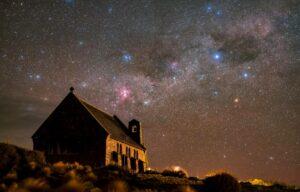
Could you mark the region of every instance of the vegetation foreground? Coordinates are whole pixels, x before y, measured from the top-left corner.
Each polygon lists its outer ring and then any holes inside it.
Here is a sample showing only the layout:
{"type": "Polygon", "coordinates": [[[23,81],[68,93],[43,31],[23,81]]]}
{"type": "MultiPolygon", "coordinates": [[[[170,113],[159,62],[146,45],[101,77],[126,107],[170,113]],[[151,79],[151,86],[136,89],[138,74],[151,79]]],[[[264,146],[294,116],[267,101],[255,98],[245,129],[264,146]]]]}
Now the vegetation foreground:
{"type": "Polygon", "coordinates": [[[156,192],[160,191],[193,192],[199,191],[202,192],[251,192],[291,192],[300,191],[295,187],[278,184],[273,184],[269,186],[259,185],[253,185],[248,182],[239,182],[233,177],[226,173],[222,173],[202,179],[195,177],[188,177],[186,173],[181,171],[166,170],[162,172],[152,171],[148,171],[144,173],[136,174],[131,173],[119,167],[113,166],[109,166],[101,168],[93,168],[87,165],[81,165],[77,163],[67,163],[59,162],[52,164],[47,164],[44,157],[41,153],[27,150],[11,145],[0,143],[0,191],[12,191],[25,192],[32,191],[37,192],[41,191],[46,192],[58,191],[65,192],[127,192],[131,191],[138,192],[156,192]]]}

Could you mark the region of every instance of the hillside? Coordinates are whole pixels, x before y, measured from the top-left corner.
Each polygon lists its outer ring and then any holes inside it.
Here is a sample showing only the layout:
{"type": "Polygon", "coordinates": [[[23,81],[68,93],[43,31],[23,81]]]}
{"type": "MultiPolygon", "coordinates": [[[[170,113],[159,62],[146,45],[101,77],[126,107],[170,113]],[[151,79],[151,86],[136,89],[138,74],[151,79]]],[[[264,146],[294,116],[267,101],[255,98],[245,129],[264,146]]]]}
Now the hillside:
{"type": "Polygon", "coordinates": [[[57,191],[88,191],[95,192],[118,191],[122,192],[133,191],[147,192],[166,191],[176,191],[189,192],[200,191],[204,192],[208,191],[215,192],[215,191],[230,192],[238,191],[247,192],[291,192],[300,191],[292,187],[276,184],[269,186],[253,185],[249,183],[238,183],[235,178],[227,174],[222,174],[214,176],[201,180],[195,177],[188,177],[184,172],[167,170],[162,172],[152,171],[148,171],[142,174],[132,174],[122,168],[114,166],[109,166],[101,168],[93,168],[87,165],[81,165],[77,163],[68,163],[58,162],[54,164],[47,164],[41,153],[20,148],[12,145],[0,143],[0,191],[44,191],[48,192],[57,191]]]}

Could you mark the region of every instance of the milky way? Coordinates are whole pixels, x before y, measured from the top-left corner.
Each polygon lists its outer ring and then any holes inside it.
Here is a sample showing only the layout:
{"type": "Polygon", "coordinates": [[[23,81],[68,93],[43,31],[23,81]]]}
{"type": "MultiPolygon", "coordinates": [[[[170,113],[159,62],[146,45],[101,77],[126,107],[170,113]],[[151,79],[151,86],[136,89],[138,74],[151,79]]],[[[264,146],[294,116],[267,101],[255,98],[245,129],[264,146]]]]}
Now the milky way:
{"type": "Polygon", "coordinates": [[[141,120],[151,168],[162,169],[174,165],[181,166],[192,175],[203,177],[207,173],[220,170],[227,170],[239,178],[262,178],[300,184],[300,155],[299,146],[300,138],[299,123],[299,43],[300,3],[296,0],[207,1],[195,0],[132,0],[128,1],[72,0],[33,1],[25,0],[1,0],[0,5],[1,15],[0,28],[0,140],[31,148],[30,136],[68,92],[69,86],[74,86],[76,94],[109,113],[116,114],[126,122],[133,118],[141,120]]]}

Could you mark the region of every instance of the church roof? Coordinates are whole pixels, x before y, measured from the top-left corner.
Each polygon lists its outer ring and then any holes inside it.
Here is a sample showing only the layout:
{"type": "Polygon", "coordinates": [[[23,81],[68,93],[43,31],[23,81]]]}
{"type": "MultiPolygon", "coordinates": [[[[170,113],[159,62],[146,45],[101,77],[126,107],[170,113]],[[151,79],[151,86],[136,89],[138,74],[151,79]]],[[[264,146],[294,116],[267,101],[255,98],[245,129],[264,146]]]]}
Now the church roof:
{"type": "Polygon", "coordinates": [[[74,95],[80,102],[97,121],[101,127],[103,127],[110,135],[110,137],[114,139],[142,149],[145,149],[145,147],[134,140],[129,134],[130,134],[128,129],[116,115],[112,116],[104,112],[90,104],[74,95]]]}

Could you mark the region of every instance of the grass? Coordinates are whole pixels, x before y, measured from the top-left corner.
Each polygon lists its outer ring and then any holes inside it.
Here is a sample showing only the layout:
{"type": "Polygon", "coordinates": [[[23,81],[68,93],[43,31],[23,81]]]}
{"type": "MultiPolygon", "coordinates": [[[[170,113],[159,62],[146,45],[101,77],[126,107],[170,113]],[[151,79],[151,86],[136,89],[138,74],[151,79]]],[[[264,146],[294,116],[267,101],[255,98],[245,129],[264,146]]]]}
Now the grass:
{"type": "Polygon", "coordinates": [[[244,192],[293,192],[298,191],[293,187],[276,183],[269,186],[259,185],[254,185],[249,182],[238,183],[235,178],[228,174],[221,174],[209,177],[202,180],[196,177],[188,177],[186,173],[181,171],[167,170],[161,172],[153,170],[145,172],[141,174],[133,174],[120,167],[112,165],[95,169],[88,165],[81,165],[78,163],[69,163],[59,162],[52,164],[47,164],[41,154],[35,152],[22,149],[12,145],[0,144],[0,153],[5,158],[0,158],[0,174],[0,191],[17,192],[30,192],[28,191],[40,192],[127,192],[131,191],[136,192],[153,192],[164,191],[191,192],[200,191],[204,192],[208,191],[213,192],[225,191],[235,192],[239,191],[244,192]]]}

